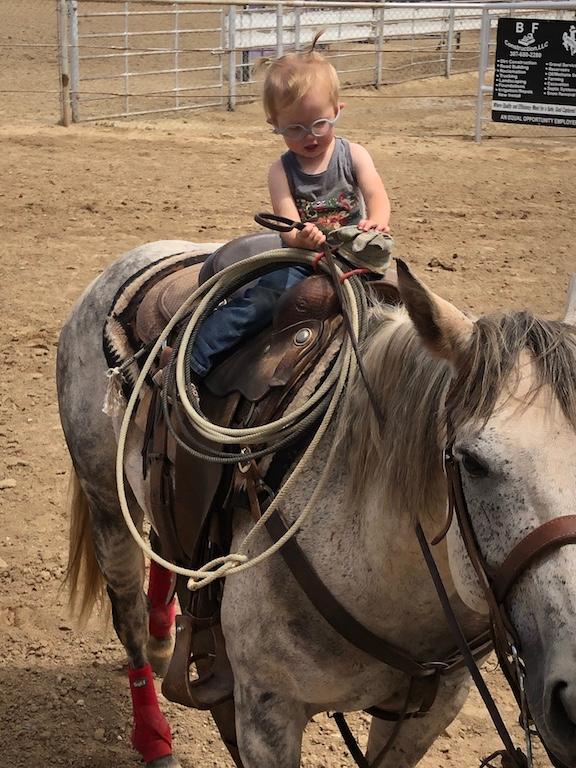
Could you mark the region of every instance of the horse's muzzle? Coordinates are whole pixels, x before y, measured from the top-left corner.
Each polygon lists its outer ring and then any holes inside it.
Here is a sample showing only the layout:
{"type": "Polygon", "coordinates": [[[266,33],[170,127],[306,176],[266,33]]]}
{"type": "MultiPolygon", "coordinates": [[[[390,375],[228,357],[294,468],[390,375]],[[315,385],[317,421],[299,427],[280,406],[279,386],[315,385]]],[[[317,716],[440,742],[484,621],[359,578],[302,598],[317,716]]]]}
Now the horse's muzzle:
{"type": "MultiPolygon", "coordinates": [[[[542,702],[541,722],[534,711],[537,727],[546,746],[561,762],[567,768],[576,768],[576,650],[565,653],[560,654],[550,663],[543,687],[544,691],[542,702]]],[[[529,699],[530,692],[528,685],[529,699]]]]}

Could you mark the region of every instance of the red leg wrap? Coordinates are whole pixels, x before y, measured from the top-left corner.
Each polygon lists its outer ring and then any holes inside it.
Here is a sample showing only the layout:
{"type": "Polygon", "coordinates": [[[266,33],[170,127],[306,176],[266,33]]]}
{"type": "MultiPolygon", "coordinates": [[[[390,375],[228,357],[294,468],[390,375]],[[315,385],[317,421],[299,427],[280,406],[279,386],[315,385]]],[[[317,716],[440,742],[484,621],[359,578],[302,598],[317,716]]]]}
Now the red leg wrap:
{"type": "Polygon", "coordinates": [[[154,685],[151,666],[148,664],[138,669],[129,669],[129,678],[133,709],[133,722],[132,745],[142,756],[146,763],[172,754],[172,738],[169,724],[160,710],[154,685]]]}
{"type": "Polygon", "coordinates": [[[153,637],[161,639],[169,636],[174,623],[176,612],[176,599],[172,597],[174,589],[174,575],[153,560],[150,564],[148,595],[150,605],[149,622],[149,631],[153,637]]]}

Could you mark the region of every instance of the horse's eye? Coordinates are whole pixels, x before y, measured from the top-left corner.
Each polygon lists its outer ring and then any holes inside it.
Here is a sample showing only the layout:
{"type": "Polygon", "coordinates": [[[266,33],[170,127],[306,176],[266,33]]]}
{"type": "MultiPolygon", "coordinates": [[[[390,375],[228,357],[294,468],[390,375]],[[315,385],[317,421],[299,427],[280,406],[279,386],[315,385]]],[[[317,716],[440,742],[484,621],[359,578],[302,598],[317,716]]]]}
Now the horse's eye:
{"type": "Polygon", "coordinates": [[[476,456],[464,450],[461,455],[460,461],[463,468],[468,474],[474,477],[486,477],[489,473],[488,467],[476,456]]]}

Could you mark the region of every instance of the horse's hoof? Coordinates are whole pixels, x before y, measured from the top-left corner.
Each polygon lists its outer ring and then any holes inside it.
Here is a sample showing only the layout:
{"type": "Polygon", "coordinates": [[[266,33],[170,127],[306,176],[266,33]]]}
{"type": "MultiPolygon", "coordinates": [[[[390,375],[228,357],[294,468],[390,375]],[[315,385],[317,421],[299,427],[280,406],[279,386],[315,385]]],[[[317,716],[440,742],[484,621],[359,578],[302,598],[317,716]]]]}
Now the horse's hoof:
{"type": "Polygon", "coordinates": [[[167,671],[171,659],[174,646],[174,639],[171,635],[165,638],[157,638],[153,636],[149,637],[147,652],[148,658],[154,673],[160,677],[164,677],[167,671]]]}
{"type": "Polygon", "coordinates": [[[169,755],[144,764],[146,768],[182,768],[180,763],[173,755],[169,755]]]}

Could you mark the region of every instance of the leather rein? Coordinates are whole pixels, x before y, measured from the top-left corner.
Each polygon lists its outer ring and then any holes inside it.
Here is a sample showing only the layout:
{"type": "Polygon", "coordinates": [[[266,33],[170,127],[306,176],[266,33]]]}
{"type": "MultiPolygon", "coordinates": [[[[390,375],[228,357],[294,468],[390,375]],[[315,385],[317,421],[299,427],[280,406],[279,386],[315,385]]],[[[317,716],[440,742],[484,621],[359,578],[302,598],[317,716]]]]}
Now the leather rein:
{"type": "MultiPolygon", "coordinates": [[[[489,766],[494,758],[501,757],[504,768],[531,768],[532,762],[530,734],[532,722],[528,709],[524,687],[524,665],[520,656],[518,638],[504,608],[504,602],[510,590],[536,559],[565,544],[576,543],[576,515],[559,517],[545,523],[531,532],[514,547],[500,567],[494,571],[488,567],[476,540],[463,488],[459,462],[454,458],[449,427],[448,446],[445,451],[445,467],[449,504],[448,520],[441,534],[431,543],[436,544],[446,535],[455,513],[467,552],[480,582],[489,608],[491,629],[472,640],[466,638],[453,609],[427,540],[419,522],[415,527],[415,532],[458,651],[448,660],[420,662],[408,653],[375,634],[358,622],[327,588],[294,538],[288,540],[279,551],[297,582],[323,618],[352,645],[389,666],[404,672],[410,678],[404,706],[398,711],[385,711],[375,707],[367,711],[377,717],[396,722],[389,739],[371,764],[365,759],[341,712],[333,715],[353,758],[360,768],[376,768],[388,754],[403,722],[408,718],[423,717],[434,703],[441,676],[466,666],[477,687],[504,747],[483,760],[481,766],[489,766]],[[526,739],[526,754],[515,746],[476,662],[491,649],[492,645],[519,706],[526,739]],[[418,696],[419,706],[414,710],[414,695],[418,696]]],[[[334,264],[331,248],[327,245],[324,252],[341,307],[345,326],[350,336],[362,378],[367,388],[370,402],[381,424],[383,419],[376,397],[367,379],[358,348],[352,333],[345,302],[334,264]]],[[[270,488],[262,482],[254,463],[247,479],[251,511],[254,517],[261,516],[259,493],[264,488],[269,495],[270,488]]],[[[276,542],[288,528],[279,513],[275,512],[265,524],[271,537],[276,542]]],[[[547,752],[555,768],[568,768],[554,756],[547,752]]]]}

